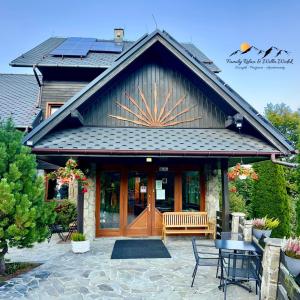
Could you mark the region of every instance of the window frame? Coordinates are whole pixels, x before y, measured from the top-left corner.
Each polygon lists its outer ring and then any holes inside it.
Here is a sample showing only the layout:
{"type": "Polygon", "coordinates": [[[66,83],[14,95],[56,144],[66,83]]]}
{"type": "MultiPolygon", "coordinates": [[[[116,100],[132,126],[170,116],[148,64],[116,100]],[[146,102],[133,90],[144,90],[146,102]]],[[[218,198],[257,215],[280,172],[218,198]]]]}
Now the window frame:
{"type": "Polygon", "coordinates": [[[51,116],[51,108],[53,107],[57,107],[59,108],[64,105],[64,102],[47,102],[46,105],[46,110],[45,117],[47,118],[51,116]]]}

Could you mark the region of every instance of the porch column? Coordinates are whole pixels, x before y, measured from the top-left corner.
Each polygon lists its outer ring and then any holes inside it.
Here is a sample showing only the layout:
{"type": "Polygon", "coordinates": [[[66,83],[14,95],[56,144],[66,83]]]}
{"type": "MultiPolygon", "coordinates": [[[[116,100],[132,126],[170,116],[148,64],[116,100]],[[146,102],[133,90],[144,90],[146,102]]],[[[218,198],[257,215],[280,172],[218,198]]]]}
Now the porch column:
{"type": "Polygon", "coordinates": [[[208,219],[209,217],[210,221],[216,222],[216,211],[219,211],[220,186],[219,177],[216,175],[212,174],[212,171],[210,167],[206,169],[206,180],[205,207],[208,214],[208,219]]]}
{"type": "Polygon", "coordinates": [[[222,193],[222,231],[229,231],[229,195],[228,178],[228,174],[227,176],[228,170],[228,159],[225,159],[221,161],[221,173],[222,193]]]}
{"type": "Polygon", "coordinates": [[[86,235],[87,239],[91,240],[95,238],[95,212],[96,190],[96,165],[92,163],[90,170],[90,174],[88,177],[88,182],[89,184],[87,193],[84,194],[84,200],[83,219],[83,233],[86,235]]]}

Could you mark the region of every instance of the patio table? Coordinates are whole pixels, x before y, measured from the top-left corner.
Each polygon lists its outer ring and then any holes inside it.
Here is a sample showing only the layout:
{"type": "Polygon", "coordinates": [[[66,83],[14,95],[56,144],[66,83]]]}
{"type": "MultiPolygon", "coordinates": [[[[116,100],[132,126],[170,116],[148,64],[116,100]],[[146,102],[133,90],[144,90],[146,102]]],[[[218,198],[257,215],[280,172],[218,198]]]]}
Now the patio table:
{"type": "MultiPolygon", "coordinates": [[[[222,254],[221,250],[230,250],[235,252],[233,253],[237,253],[237,251],[241,251],[246,252],[246,251],[253,252],[260,254],[261,254],[261,250],[258,246],[251,242],[247,242],[242,240],[232,240],[218,239],[220,240],[215,240],[215,246],[219,251],[220,258],[222,254]]],[[[249,290],[249,289],[240,283],[243,281],[233,279],[228,283],[226,284],[234,284],[249,290]]],[[[223,261],[221,258],[221,263],[222,273],[223,275],[223,261]]],[[[223,284],[221,284],[220,286],[219,284],[219,289],[223,288],[223,284]]]]}

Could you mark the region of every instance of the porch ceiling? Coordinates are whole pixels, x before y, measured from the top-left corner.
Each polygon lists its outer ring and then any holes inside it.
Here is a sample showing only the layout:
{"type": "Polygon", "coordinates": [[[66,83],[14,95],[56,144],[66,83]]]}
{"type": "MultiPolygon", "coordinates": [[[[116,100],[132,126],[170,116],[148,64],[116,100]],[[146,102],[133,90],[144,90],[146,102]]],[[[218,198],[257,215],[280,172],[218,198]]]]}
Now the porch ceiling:
{"type": "Polygon", "coordinates": [[[113,128],[91,127],[78,127],[80,128],[65,129],[54,132],[48,135],[37,143],[33,148],[34,152],[41,153],[54,152],[66,153],[68,152],[73,153],[102,154],[168,154],[173,155],[180,154],[187,155],[216,156],[220,155],[233,156],[247,156],[270,155],[271,153],[280,154],[279,150],[259,139],[252,136],[238,133],[228,129],[189,129],[167,128],[113,128]]]}

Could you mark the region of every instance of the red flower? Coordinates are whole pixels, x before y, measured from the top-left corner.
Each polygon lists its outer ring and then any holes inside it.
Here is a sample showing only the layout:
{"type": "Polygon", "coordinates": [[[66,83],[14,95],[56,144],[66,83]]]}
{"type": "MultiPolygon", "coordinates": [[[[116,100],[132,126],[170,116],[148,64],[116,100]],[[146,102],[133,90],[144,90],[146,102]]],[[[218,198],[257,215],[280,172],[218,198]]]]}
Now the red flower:
{"type": "Polygon", "coordinates": [[[230,191],[231,192],[235,193],[236,191],[237,193],[237,188],[235,186],[231,188],[230,191]]]}
{"type": "Polygon", "coordinates": [[[87,179],[85,176],[81,178],[82,181],[86,181],[87,179]]]}
{"type": "Polygon", "coordinates": [[[86,193],[88,191],[87,188],[84,187],[82,190],[83,193],[86,193]]]}

